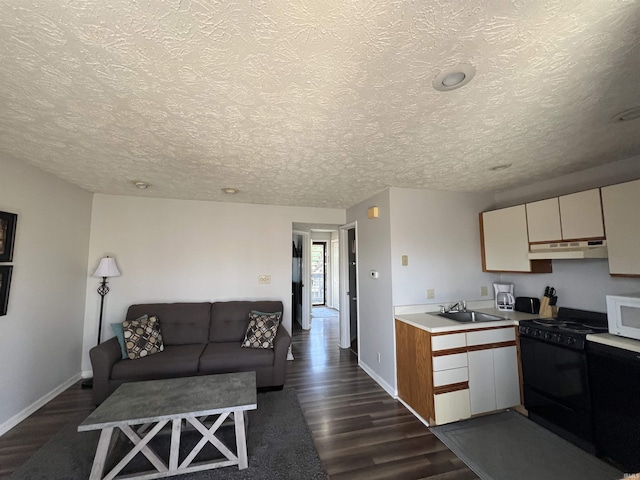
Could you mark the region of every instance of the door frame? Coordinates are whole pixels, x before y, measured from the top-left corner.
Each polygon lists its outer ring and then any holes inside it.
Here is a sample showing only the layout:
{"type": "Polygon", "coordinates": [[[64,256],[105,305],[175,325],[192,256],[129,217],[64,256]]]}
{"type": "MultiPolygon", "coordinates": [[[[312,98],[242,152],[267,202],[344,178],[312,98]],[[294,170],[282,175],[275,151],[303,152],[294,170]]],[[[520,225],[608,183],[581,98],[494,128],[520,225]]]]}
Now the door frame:
{"type": "Polygon", "coordinates": [[[308,232],[293,230],[293,234],[302,236],[303,255],[302,260],[302,313],[301,317],[303,330],[308,330],[311,328],[310,291],[310,266],[311,256],[310,252],[311,244],[311,234],[308,232]]]}
{"type": "MultiPolygon", "coordinates": [[[[347,231],[353,228],[355,229],[356,253],[356,266],[358,266],[358,238],[357,220],[339,227],[340,268],[339,272],[340,300],[340,331],[339,348],[350,348],[351,343],[350,338],[350,306],[348,290],[348,251],[349,245],[347,231]]],[[[356,267],[356,294],[357,324],[358,334],[357,338],[358,346],[358,357],[359,359],[361,330],[360,325],[359,298],[359,290],[360,284],[358,270],[356,267]]]]}

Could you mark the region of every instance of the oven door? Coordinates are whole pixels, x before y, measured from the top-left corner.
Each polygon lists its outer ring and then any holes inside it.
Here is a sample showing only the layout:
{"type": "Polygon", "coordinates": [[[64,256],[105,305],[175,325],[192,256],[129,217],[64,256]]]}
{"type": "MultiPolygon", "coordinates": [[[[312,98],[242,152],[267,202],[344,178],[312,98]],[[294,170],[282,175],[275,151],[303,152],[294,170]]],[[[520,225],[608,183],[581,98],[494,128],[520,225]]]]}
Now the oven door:
{"type": "Polygon", "coordinates": [[[578,439],[582,439],[592,443],[593,436],[592,429],[590,400],[586,358],[585,352],[569,349],[560,345],[520,336],[525,408],[529,411],[530,418],[559,433],[583,448],[590,450],[591,446],[582,444],[578,439]],[[569,436],[563,435],[563,431],[570,432],[569,436]],[[560,427],[561,431],[553,427],[560,427]]]}

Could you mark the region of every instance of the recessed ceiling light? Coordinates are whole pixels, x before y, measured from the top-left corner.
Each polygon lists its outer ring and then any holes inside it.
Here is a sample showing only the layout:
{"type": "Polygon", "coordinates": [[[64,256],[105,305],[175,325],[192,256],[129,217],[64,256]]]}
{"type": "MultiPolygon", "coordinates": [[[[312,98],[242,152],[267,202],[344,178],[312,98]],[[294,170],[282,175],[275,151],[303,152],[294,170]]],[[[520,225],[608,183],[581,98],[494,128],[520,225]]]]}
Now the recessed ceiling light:
{"type": "Polygon", "coordinates": [[[475,67],[468,64],[462,64],[453,66],[443,70],[433,79],[433,86],[436,90],[443,91],[450,91],[464,86],[472,80],[475,74],[475,67]]]}
{"type": "Polygon", "coordinates": [[[621,112],[613,116],[610,121],[614,123],[619,122],[624,122],[634,120],[640,118],[640,107],[634,107],[634,108],[621,112]]]}
{"type": "Polygon", "coordinates": [[[136,188],[141,189],[143,190],[148,188],[150,186],[148,183],[141,181],[134,181],[132,182],[136,188]]]}
{"type": "Polygon", "coordinates": [[[501,164],[489,168],[490,171],[497,171],[504,170],[511,167],[513,165],[511,164],[501,164]]]}
{"type": "Polygon", "coordinates": [[[239,191],[239,190],[235,188],[225,187],[227,188],[222,188],[222,192],[226,194],[233,195],[238,193],[239,191]]]}

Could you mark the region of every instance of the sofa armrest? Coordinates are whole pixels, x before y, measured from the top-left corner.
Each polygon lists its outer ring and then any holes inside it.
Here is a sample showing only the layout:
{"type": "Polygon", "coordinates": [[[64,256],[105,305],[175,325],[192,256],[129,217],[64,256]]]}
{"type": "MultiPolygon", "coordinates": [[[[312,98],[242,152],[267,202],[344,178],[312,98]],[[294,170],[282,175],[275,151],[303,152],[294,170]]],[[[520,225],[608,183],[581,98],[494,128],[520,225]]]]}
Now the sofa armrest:
{"type": "Polygon", "coordinates": [[[122,355],[120,346],[116,337],[113,337],[90,350],[90,356],[93,372],[93,396],[95,404],[98,405],[104,401],[109,395],[109,381],[112,369],[116,362],[122,359],[122,355]]]}
{"type": "Polygon", "coordinates": [[[287,357],[289,347],[291,343],[291,336],[284,327],[281,323],[277,328],[276,336],[273,343],[274,352],[275,356],[274,363],[277,363],[279,358],[283,358],[285,362],[287,357]]]}

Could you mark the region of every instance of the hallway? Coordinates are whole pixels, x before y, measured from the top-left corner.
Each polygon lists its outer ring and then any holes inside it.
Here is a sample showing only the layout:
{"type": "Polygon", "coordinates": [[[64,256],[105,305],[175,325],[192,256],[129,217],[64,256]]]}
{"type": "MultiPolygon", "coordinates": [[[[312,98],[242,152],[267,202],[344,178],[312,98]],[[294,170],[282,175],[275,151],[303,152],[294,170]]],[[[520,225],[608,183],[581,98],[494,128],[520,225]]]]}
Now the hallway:
{"type": "MultiPolygon", "coordinates": [[[[296,330],[293,335],[292,348],[295,360],[287,363],[286,387],[295,388],[324,466],[332,479],[400,479],[463,480],[478,478],[399,402],[392,398],[358,367],[356,358],[350,351],[338,348],[339,322],[337,317],[314,317],[311,331],[296,330]]],[[[0,438],[0,478],[6,478],[61,429],[79,415],[88,415],[93,409],[90,390],[81,389],[79,381],[0,438]]]]}

